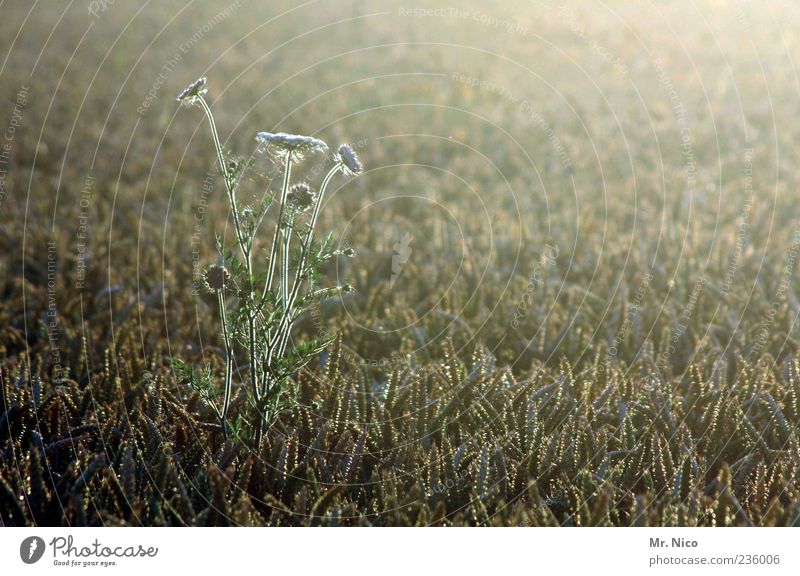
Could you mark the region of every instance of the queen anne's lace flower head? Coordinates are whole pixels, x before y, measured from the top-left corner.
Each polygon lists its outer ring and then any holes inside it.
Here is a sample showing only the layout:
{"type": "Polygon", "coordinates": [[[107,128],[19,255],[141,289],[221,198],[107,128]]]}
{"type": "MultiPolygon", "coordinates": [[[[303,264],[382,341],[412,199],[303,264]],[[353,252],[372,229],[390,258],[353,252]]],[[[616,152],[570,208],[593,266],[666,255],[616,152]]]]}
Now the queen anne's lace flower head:
{"type": "Polygon", "coordinates": [[[197,99],[203,96],[207,91],[207,86],[206,88],[207,81],[206,77],[200,77],[186,88],[178,95],[177,100],[182,103],[190,105],[195,103],[197,99]]]}
{"type": "Polygon", "coordinates": [[[293,208],[299,211],[305,211],[313,205],[316,196],[307,183],[297,183],[290,188],[288,195],[288,202],[293,208]]]}
{"type": "Polygon", "coordinates": [[[282,133],[276,133],[260,132],[255,139],[270,153],[282,159],[284,159],[290,156],[295,161],[302,159],[305,154],[316,152],[326,152],[328,148],[327,144],[321,140],[307,136],[282,133]]]}
{"type": "Polygon", "coordinates": [[[339,148],[338,153],[346,171],[347,172],[353,175],[357,175],[362,172],[363,168],[354,150],[347,144],[342,144],[339,148]]]}
{"type": "Polygon", "coordinates": [[[230,274],[224,266],[218,265],[212,265],[205,271],[204,278],[205,282],[209,289],[214,292],[224,290],[230,278],[230,274]]]}

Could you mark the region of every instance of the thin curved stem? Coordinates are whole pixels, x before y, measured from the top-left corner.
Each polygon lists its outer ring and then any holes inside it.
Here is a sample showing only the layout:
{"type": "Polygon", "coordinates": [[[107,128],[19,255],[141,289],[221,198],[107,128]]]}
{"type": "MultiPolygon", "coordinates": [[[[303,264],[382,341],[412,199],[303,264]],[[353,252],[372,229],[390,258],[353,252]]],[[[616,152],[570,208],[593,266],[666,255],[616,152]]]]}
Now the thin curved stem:
{"type": "MultiPolygon", "coordinates": [[[[272,289],[275,271],[275,264],[277,257],[283,218],[286,208],[292,165],[292,158],[291,153],[287,155],[277,223],[275,227],[270,253],[267,276],[262,293],[261,301],[262,305],[272,289]]],[[[271,345],[272,339],[268,336],[266,340],[266,358],[263,383],[265,397],[270,392],[271,380],[270,368],[273,355],[273,349],[271,345]]],[[[269,418],[266,410],[264,415],[259,418],[256,434],[260,438],[263,424],[269,418]]],[[[288,239],[284,235],[284,248],[288,252],[288,239]]],[[[285,258],[282,266],[288,266],[288,262],[285,258]]]]}
{"type": "Polygon", "coordinates": [[[303,242],[303,249],[298,267],[295,273],[295,277],[289,302],[291,308],[298,294],[302,278],[302,271],[308,259],[310,252],[311,242],[321,208],[322,202],[328,185],[331,180],[342,167],[342,163],[338,162],[329,172],[324,179],[312,211],[309,227],[303,242]]]}
{"type": "MultiPolygon", "coordinates": [[[[255,307],[253,287],[252,254],[252,238],[246,238],[242,229],[236,199],[235,186],[225,163],[223,150],[211,109],[201,96],[198,100],[206,115],[210,124],[213,141],[228,196],[233,217],[235,232],[244,260],[248,284],[247,291],[248,321],[248,346],[250,365],[250,377],[252,392],[257,403],[260,398],[260,387],[258,378],[256,342],[255,331],[255,317],[253,313],[255,307]]],[[[257,448],[261,444],[261,426],[257,426],[254,439],[257,448]]]]}
{"type": "Polygon", "coordinates": [[[217,156],[220,169],[222,173],[232,212],[236,236],[245,261],[248,274],[251,274],[251,260],[250,251],[243,234],[237,206],[235,190],[225,163],[223,150],[211,109],[201,96],[198,99],[206,115],[210,125],[212,137],[217,156]]]}
{"type": "Polygon", "coordinates": [[[284,310],[288,312],[289,292],[289,265],[290,245],[292,229],[294,222],[294,214],[290,208],[287,218],[286,227],[283,233],[283,254],[281,264],[282,271],[281,274],[281,291],[284,310]]]}
{"type": "Polygon", "coordinates": [[[303,282],[303,272],[310,254],[313,235],[321,209],[323,199],[327,188],[331,180],[342,167],[342,163],[338,162],[328,173],[324,179],[314,205],[308,229],[302,244],[302,250],[288,302],[278,330],[270,347],[270,354],[277,343],[278,345],[278,356],[282,355],[286,347],[293,322],[292,317],[292,310],[303,282]]]}
{"type": "Polygon", "coordinates": [[[283,186],[281,194],[278,218],[278,222],[276,226],[271,248],[269,262],[268,273],[262,294],[262,300],[266,298],[267,294],[271,291],[273,281],[277,251],[281,229],[281,222],[284,213],[291,174],[292,162],[291,154],[289,154],[286,161],[283,186]]]}
{"type": "Polygon", "coordinates": [[[226,355],[225,362],[226,363],[225,370],[224,389],[223,406],[221,416],[224,437],[228,439],[227,420],[227,416],[231,402],[232,384],[232,349],[230,336],[228,330],[226,312],[222,290],[217,290],[218,302],[223,333],[223,337],[226,355]]]}

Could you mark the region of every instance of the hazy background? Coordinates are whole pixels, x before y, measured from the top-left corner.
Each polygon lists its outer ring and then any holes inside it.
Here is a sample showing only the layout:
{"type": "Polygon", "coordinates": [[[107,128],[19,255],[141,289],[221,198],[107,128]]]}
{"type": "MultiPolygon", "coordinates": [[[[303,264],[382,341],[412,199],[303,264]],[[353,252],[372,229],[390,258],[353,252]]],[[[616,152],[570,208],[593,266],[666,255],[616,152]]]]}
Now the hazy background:
{"type": "MultiPolygon", "coordinates": [[[[349,312],[358,338],[374,334],[396,347],[394,330],[437,310],[465,318],[473,331],[494,323],[485,339],[510,361],[530,365],[528,340],[548,334],[550,353],[563,327],[577,317],[587,322],[585,331],[568,334],[569,352],[581,356],[599,339],[612,339],[625,304],[652,271],[654,289],[647,290],[643,332],[627,355],[636,354],[649,336],[658,345],[662,330],[687,304],[695,276],[707,280],[701,327],[723,326],[711,335],[724,348],[756,292],[774,293],[789,240],[797,226],[796,189],[798,8],[786,2],[526,2],[400,5],[388,2],[241,2],[4,3],[0,73],[6,125],[19,124],[9,144],[1,208],[6,284],[18,282],[24,254],[29,276],[44,265],[48,238],[58,245],[58,314],[69,332],[91,315],[135,308],[161,319],[152,336],[191,340],[207,314],[189,298],[192,262],[213,260],[213,231],[225,231],[225,200],[219,192],[207,194],[209,207],[200,218],[203,178],[216,169],[202,114],[178,106],[173,97],[196,76],[207,75],[220,129],[230,150],[249,156],[258,130],[313,134],[332,143],[355,142],[368,173],[331,194],[321,227],[358,250],[363,259],[331,271],[359,285],[349,312]],[[406,234],[413,238],[407,269],[389,289],[393,248],[406,234]],[[513,311],[533,282],[537,294],[519,329],[506,334],[513,311]],[[558,250],[558,260],[531,283],[536,262],[548,245],[558,250]],[[76,310],[79,266],[86,264],[83,311],[76,310]],[[109,287],[115,295],[112,305],[92,306],[93,298],[109,287]],[[713,314],[708,302],[719,302],[726,308],[713,314]],[[372,314],[358,320],[371,298],[372,314]],[[14,106],[21,89],[26,104],[14,106]]],[[[264,187],[273,167],[262,163],[252,177],[253,194],[264,187]]],[[[22,330],[20,309],[6,314],[22,330]]],[[[387,353],[360,351],[366,357],[384,358],[387,353]]]]}
{"type": "MultiPolygon", "coordinates": [[[[372,1],[90,2],[2,2],[0,41],[0,374],[4,402],[17,407],[4,414],[0,520],[20,524],[298,524],[309,523],[609,525],[796,524],[800,519],[796,432],[799,421],[797,258],[800,252],[798,78],[800,7],[780,1],[477,2],[402,4],[372,1]],[[286,131],[354,145],[366,169],[359,178],[335,180],[317,228],[359,255],[331,262],[324,282],[354,284],[356,293],[328,300],[297,326],[296,337],[341,334],[342,359],[325,352],[293,384],[292,405],[268,433],[261,454],[224,446],[207,404],[171,371],[170,356],[221,374],[222,358],[213,301],[198,288],[197,272],[215,261],[214,233],[231,239],[226,200],[202,111],[179,106],[174,96],[202,74],[208,77],[209,97],[227,149],[248,158],[258,131],[286,131]]],[[[245,205],[275,185],[276,166],[258,154],[241,193],[245,205]]],[[[297,174],[319,185],[311,160],[297,174]]]]}

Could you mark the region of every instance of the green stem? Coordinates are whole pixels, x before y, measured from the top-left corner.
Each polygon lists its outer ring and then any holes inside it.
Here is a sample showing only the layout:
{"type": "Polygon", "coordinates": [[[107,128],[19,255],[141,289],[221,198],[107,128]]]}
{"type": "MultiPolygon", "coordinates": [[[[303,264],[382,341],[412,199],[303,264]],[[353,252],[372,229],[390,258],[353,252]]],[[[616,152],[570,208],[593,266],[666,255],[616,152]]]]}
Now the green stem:
{"type": "Polygon", "coordinates": [[[226,357],[223,406],[221,416],[224,436],[227,441],[228,437],[227,422],[227,417],[231,401],[232,385],[232,349],[230,337],[228,330],[226,312],[222,290],[217,290],[218,302],[223,333],[226,357]]]}
{"type": "MultiPolygon", "coordinates": [[[[252,238],[246,240],[240,221],[236,198],[234,183],[225,164],[224,155],[215,122],[210,108],[203,98],[199,96],[198,100],[208,119],[219,164],[223,177],[228,195],[233,218],[236,235],[244,260],[247,277],[247,288],[246,301],[248,320],[248,346],[249,352],[251,386],[256,403],[260,399],[258,378],[255,330],[255,317],[253,311],[255,307],[253,287],[253,278],[251,254],[252,238]]],[[[261,436],[261,425],[256,428],[255,439],[256,447],[260,446],[261,436]]]]}
{"type": "Polygon", "coordinates": [[[302,244],[301,257],[296,270],[291,292],[278,330],[275,336],[275,341],[270,343],[270,352],[278,343],[278,356],[282,355],[285,350],[291,330],[292,323],[292,309],[299,294],[303,279],[303,272],[310,254],[313,235],[321,209],[323,199],[328,185],[337,172],[342,168],[343,164],[339,161],[328,173],[324,179],[314,205],[308,229],[302,244]]]}
{"type": "MultiPolygon", "coordinates": [[[[250,365],[251,387],[255,402],[258,404],[261,398],[260,394],[257,370],[256,337],[255,334],[255,317],[248,310],[248,338],[250,357],[250,365]]],[[[261,439],[261,426],[257,426],[255,436],[255,446],[257,450],[260,447],[261,439]]],[[[261,421],[261,415],[257,413],[257,418],[261,421]]]]}
{"type": "Polygon", "coordinates": [[[283,254],[281,264],[282,269],[281,278],[281,291],[284,310],[288,312],[289,290],[289,259],[292,228],[294,222],[293,213],[290,209],[287,219],[286,228],[283,234],[283,254]]]}
{"type": "MultiPolygon", "coordinates": [[[[277,257],[283,218],[286,208],[292,165],[292,155],[288,154],[286,160],[278,217],[271,246],[267,278],[264,285],[261,301],[263,303],[272,289],[275,271],[275,264],[277,257]]],[[[271,338],[267,337],[266,341],[267,345],[263,387],[265,396],[269,394],[271,385],[271,376],[270,372],[272,355],[271,338]]],[[[259,439],[262,433],[263,424],[268,420],[268,410],[265,410],[263,415],[259,415],[256,434],[259,439]]],[[[284,239],[284,248],[288,251],[288,241],[285,234],[284,239]]]]}
{"type": "Polygon", "coordinates": [[[265,283],[261,299],[265,299],[267,295],[271,290],[273,281],[277,251],[281,229],[281,222],[283,218],[288,192],[289,184],[291,175],[292,161],[291,154],[288,154],[286,162],[284,180],[281,194],[278,218],[272,243],[270,255],[267,279],[265,283]]]}
{"type": "Polygon", "coordinates": [[[216,152],[220,169],[222,173],[232,212],[235,231],[239,245],[246,263],[246,268],[249,275],[251,272],[251,261],[250,252],[244,237],[239,217],[236,199],[235,190],[225,163],[223,150],[211,109],[201,96],[198,100],[204,110],[210,125],[212,137],[216,152]]]}

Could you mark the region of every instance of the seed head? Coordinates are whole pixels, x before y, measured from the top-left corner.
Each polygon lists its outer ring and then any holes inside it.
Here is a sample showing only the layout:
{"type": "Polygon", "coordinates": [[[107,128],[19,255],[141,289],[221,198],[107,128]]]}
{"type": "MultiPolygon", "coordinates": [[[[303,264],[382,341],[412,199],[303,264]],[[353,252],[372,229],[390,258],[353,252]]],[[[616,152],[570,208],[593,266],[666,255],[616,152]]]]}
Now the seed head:
{"type": "Polygon", "coordinates": [[[198,98],[204,95],[207,91],[207,86],[206,88],[207,81],[206,77],[201,77],[193,82],[178,95],[177,100],[188,105],[194,104],[198,98]]]}
{"type": "Polygon", "coordinates": [[[312,137],[282,133],[275,133],[261,132],[257,135],[256,140],[265,147],[268,152],[279,158],[284,159],[291,156],[292,160],[297,161],[301,160],[306,153],[321,152],[325,152],[329,149],[326,143],[318,139],[312,137]]]}
{"type": "Polygon", "coordinates": [[[228,282],[230,277],[229,273],[225,267],[220,265],[212,265],[205,272],[204,278],[206,283],[210,290],[215,291],[223,290],[228,282]]]}
{"type": "Polygon", "coordinates": [[[290,205],[298,211],[305,211],[313,205],[316,196],[307,183],[297,183],[290,188],[287,199],[290,205]]]}
{"type": "Polygon", "coordinates": [[[347,144],[342,144],[338,150],[341,161],[344,165],[345,171],[352,175],[357,175],[362,172],[363,168],[354,150],[347,144]]]}

